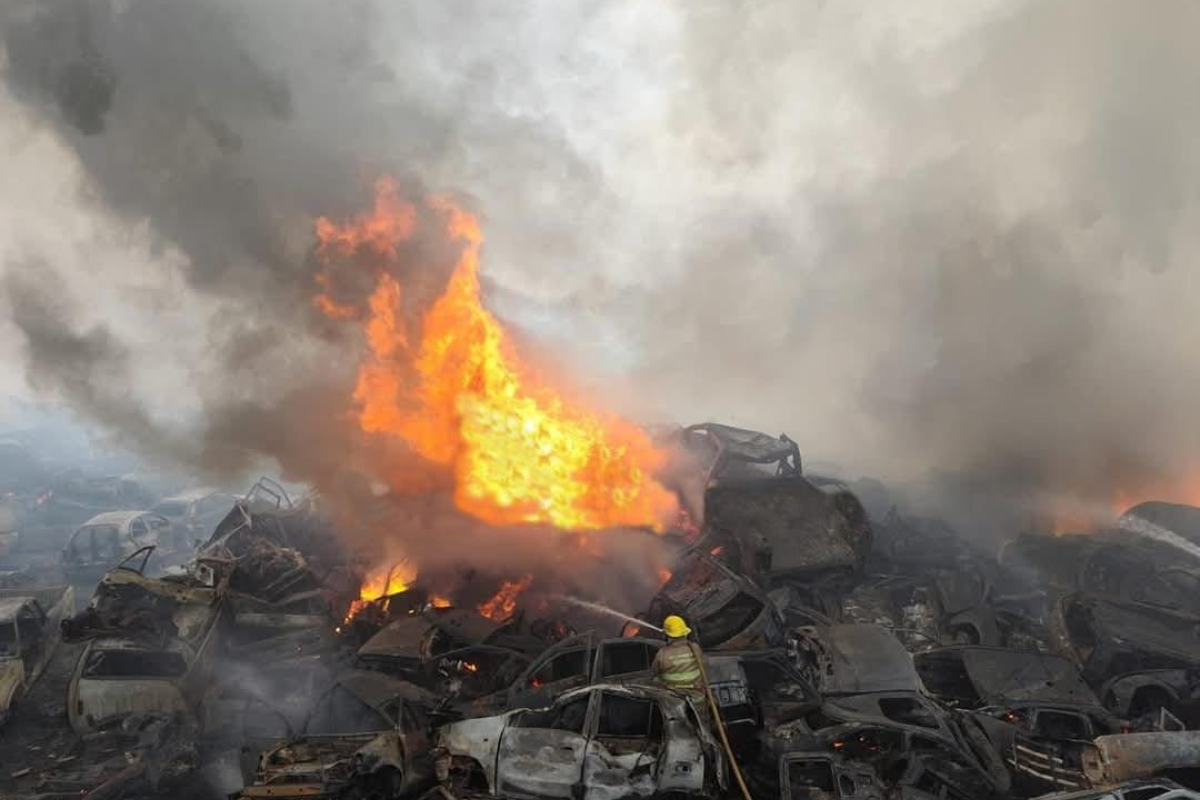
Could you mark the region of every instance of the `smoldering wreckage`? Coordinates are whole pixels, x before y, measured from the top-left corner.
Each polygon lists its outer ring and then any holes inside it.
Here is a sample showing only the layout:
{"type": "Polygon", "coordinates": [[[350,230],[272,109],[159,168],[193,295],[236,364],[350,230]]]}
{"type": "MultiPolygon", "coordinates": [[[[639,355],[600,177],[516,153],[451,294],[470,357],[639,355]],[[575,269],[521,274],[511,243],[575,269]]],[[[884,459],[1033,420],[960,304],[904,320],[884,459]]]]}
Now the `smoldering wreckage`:
{"type": "MultiPolygon", "coordinates": [[[[1,791],[5,797],[464,798],[788,797],[809,799],[1200,798],[1200,565],[1183,556],[1178,543],[1200,543],[1200,509],[1149,502],[1129,510],[1114,528],[1073,535],[1019,535],[994,555],[981,552],[939,521],[889,514],[872,519],[849,485],[805,473],[792,440],[708,423],[672,432],[679,445],[703,456],[692,487],[680,485],[680,527],[657,535],[672,541],[673,559],[647,609],[627,619],[583,614],[589,602],[547,602],[533,575],[476,576],[453,591],[403,561],[367,568],[350,556],[313,495],[297,500],[265,478],[242,497],[221,496],[229,511],[204,532],[194,507],[181,516],[103,512],[69,536],[57,569],[75,584],[108,558],[86,605],[74,612],[74,588],[38,585],[54,566],[7,570],[0,598],[1,791]],[[654,656],[665,643],[656,628],[668,613],[686,618],[702,651],[712,706],[667,689],[650,674],[654,656]],[[182,546],[180,523],[195,547],[182,546]]],[[[11,568],[23,552],[18,541],[3,557],[11,568]]]]}

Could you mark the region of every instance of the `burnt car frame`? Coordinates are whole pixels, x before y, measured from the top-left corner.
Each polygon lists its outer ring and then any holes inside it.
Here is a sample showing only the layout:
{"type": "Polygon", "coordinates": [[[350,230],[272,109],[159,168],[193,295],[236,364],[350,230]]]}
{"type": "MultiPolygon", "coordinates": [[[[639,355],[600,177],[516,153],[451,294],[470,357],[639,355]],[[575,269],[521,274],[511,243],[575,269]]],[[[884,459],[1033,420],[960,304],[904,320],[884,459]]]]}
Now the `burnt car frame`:
{"type": "Polygon", "coordinates": [[[1090,685],[1099,688],[1113,677],[1151,670],[1189,669],[1200,666],[1200,617],[1144,603],[1116,602],[1104,596],[1079,593],[1064,597],[1055,605],[1050,618],[1051,642],[1056,651],[1072,660],[1090,685]]]}
{"type": "Polygon", "coordinates": [[[1059,656],[986,647],[952,647],[918,654],[913,658],[925,686],[947,706],[969,712],[986,732],[1012,773],[1014,789],[1024,795],[1067,789],[1080,789],[1089,785],[1084,772],[1084,748],[1097,736],[1119,733],[1124,724],[1104,708],[1071,661],[1059,656]]]}
{"type": "Polygon", "coordinates": [[[0,591],[0,726],[6,721],[14,704],[26,693],[43,673],[61,638],[60,620],[73,608],[74,599],[73,589],[68,586],[37,589],[0,591]]]}
{"type": "Polygon", "coordinates": [[[62,565],[64,573],[72,582],[97,580],[128,557],[148,546],[159,546],[156,557],[171,553],[175,544],[172,526],[167,518],[150,511],[109,511],[95,516],[75,529],[63,550],[62,565]]]}
{"type": "MultiPolygon", "coordinates": [[[[543,707],[568,691],[592,685],[652,681],[651,667],[658,651],[666,644],[665,640],[627,637],[603,639],[594,632],[587,632],[564,640],[533,660],[517,680],[505,690],[480,698],[469,705],[472,710],[482,713],[495,713],[500,709],[543,707]]],[[[772,725],[791,719],[819,705],[820,699],[815,690],[800,677],[784,649],[742,651],[720,651],[704,655],[706,668],[715,698],[729,724],[772,725]]]]}
{"type": "Polygon", "coordinates": [[[516,621],[493,621],[470,609],[447,608],[426,608],[391,621],[357,650],[356,664],[360,667],[386,673],[431,689],[448,689],[454,681],[453,694],[460,698],[471,699],[503,690],[517,678],[536,654],[544,650],[545,643],[532,637],[519,635],[516,621]]]}
{"type": "Polygon", "coordinates": [[[430,784],[434,774],[430,746],[429,709],[435,704],[435,697],[419,687],[376,672],[351,669],[338,675],[333,684],[317,700],[304,726],[305,734],[281,743],[261,753],[254,783],[241,789],[240,797],[339,797],[354,791],[362,795],[391,798],[409,795],[430,784]]]}
{"type": "Polygon", "coordinates": [[[778,726],[768,736],[768,753],[823,752],[874,765],[885,785],[923,791],[936,796],[966,800],[989,797],[1008,790],[1009,775],[983,728],[974,719],[947,711],[927,696],[909,654],[888,630],[878,625],[822,625],[797,629],[789,633],[789,646],[801,675],[812,682],[823,698],[821,707],[790,723],[778,726]]]}
{"type": "Polygon", "coordinates": [[[451,775],[461,789],[521,800],[616,800],[620,798],[683,795],[712,795],[726,786],[726,765],[721,751],[688,699],[659,687],[634,684],[604,684],[567,692],[548,708],[515,710],[499,716],[471,719],[444,726],[437,741],[451,759],[451,775]]]}
{"type": "Polygon", "coordinates": [[[754,582],[733,570],[716,558],[701,549],[691,548],[682,555],[672,575],[651,601],[647,614],[648,619],[661,620],[670,615],[683,616],[694,631],[697,642],[707,651],[727,649],[736,650],[779,646],[782,642],[783,619],[770,597],[754,582]]]}
{"type": "Polygon", "coordinates": [[[701,470],[702,508],[694,501],[695,491],[680,491],[691,517],[705,520],[700,545],[703,549],[726,548],[728,561],[765,586],[774,580],[806,579],[860,572],[871,548],[871,528],[866,511],[856,496],[841,482],[811,478],[803,474],[798,445],[784,434],[777,438],[761,433],[713,423],[703,423],[683,429],[678,435],[682,446],[708,464],[701,470]]]}

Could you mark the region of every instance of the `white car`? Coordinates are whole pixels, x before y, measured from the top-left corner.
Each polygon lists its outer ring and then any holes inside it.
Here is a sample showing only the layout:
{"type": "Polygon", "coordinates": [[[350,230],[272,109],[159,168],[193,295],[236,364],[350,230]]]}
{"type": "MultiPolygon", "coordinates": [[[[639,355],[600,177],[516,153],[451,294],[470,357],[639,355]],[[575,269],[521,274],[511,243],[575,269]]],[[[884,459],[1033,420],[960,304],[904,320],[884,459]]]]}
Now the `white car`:
{"type": "Polygon", "coordinates": [[[5,721],[14,703],[27,692],[44,670],[61,637],[60,620],[73,609],[73,589],[69,586],[41,589],[27,589],[0,591],[0,725],[5,721]]]}
{"type": "Polygon", "coordinates": [[[517,710],[501,715],[457,722],[441,728],[439,744],[450,757],[450,773],[462,789],[520,800],[603,800],[670,795],[715,796],[726,784],[726,769],[721,750],[689,701],[659,686],[603,684],[564,693],[550,708],[517,710]]]}
{"type": "Polygon", "coordinates": [[[176,544],[171,523],[166,517],[151,511],[109,511],[94,516],[76,530],[63,551],[62,562],[64,572],[72,582],[86,582],[95,581],[136,551],[151,545],[156,547],[155,557],[162,557],[174,550],[176,544]]]}

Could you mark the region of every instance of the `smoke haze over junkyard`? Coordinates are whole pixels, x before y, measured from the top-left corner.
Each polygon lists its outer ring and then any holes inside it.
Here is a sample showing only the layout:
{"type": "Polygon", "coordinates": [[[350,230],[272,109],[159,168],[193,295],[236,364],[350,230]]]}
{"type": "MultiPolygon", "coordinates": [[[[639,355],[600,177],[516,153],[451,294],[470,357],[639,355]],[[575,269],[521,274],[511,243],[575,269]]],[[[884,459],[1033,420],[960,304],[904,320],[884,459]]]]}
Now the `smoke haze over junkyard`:
{"type": "Polygon", "coordinates": [[[837,463],[845,473],[913,481],[936,471],[1015,496],[1106,507],[1117,490],[1129,498],[1186,493],[1200,468],[1190,412],[1200,398],[1193,362],[1197,195],[1196,7],[1179,1],[1156,4],[1153,16],[1128,3],[756,3],[410,4],[113,0],[109,2],[11,2],[0,11],[3,46],[0,133],[7,157],[0,185],[7,392],[67,406],[86,425],[145,456],[217,475],[243,474],[274,458],[296,479],[323,482],[355,455],[337,412],[350,387],[361,342],[312,310],[312,220],[352,215],[384,172],[413,190],[453,194],[482,218],[485,301],[537,353],[568,370],[582,394],[639,420],[690,422],[710,418],[790,434],[811,461],[837,463]]]}

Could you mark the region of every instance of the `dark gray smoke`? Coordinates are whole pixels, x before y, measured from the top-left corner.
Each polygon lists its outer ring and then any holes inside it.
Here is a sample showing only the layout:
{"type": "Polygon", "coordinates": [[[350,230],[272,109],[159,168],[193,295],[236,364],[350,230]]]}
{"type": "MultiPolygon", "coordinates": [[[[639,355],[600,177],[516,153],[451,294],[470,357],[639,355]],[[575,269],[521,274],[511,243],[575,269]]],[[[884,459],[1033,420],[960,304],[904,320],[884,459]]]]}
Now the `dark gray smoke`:
{"type": "Polygon", "coordinates": [[[1190,415],[1200,399],[1194,356],[1200,115],[1200,58],[1190,38],[1200,17],[1193,3],[1035,2],[637,2],[424,3],[199,0],[194,3],[18,1],[0,9],[5,58],[0,137],[15,167],[0,179],[0,255],[27,382],[144,450],[215,471],[241,471],[269,457],[299,477],[325,480],[346,461],[372,459],[330,415],[349,389],[358,340],[312,312],[311,219],[367,206],[371,180],[390,171],[406,185],[469,195],[485,219],[485,269],[494,308],[569,363],[589,365],[579,380],[621,411],[687,422],[709,418],[792,435],[812,460],[836,460],[849,472],[914,480],[940,469],[968,494],[1053,504],[1063,496],[1104,505],[1116,485],[1136,494],[1195,467],[1200,437],[1190,415]]]}

